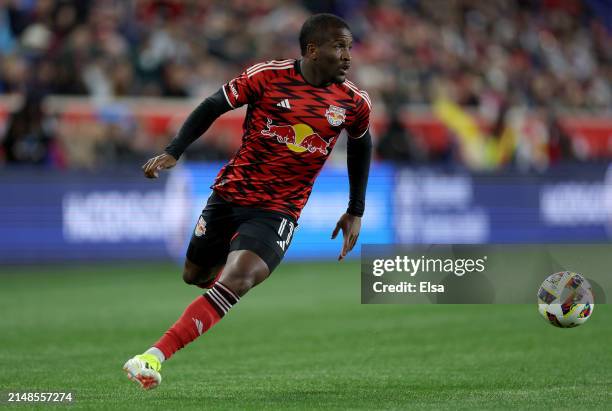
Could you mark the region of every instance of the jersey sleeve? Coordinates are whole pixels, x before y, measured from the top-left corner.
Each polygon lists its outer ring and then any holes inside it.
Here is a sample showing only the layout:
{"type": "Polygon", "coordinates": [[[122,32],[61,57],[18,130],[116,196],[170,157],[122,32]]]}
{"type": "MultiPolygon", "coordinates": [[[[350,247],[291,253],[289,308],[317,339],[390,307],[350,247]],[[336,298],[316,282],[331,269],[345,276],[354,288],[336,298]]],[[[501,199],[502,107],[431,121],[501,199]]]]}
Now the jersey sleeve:
{"type": "Polygon", "coordinates": [[[364,91],[354,92],[356,93],[355,113],[353,121],[348,126],[346,129],[350,138],[360,138],[365,135],[369,128],[369,122],[371,110],[371,103],[368,94],[364,91]]]}
{"type": "Polygon", "coordinates": [[[253,72],[251,67],[246,70],[238,76],[223,85],[222,89],[225,97],[229,105],[234,109],[246,104],[250,104],[256,102],[263,94],[265,86],[265,75],[261,72],[253,72]]]}

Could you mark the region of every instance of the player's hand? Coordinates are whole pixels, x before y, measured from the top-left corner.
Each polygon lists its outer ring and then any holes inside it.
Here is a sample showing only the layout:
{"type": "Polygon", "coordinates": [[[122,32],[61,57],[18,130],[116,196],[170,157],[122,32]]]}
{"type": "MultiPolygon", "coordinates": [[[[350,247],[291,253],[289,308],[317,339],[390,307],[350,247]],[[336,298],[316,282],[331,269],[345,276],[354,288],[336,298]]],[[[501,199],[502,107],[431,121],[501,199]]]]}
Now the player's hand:
{"type": "Polygon", "coordinates": [[[176,165],[177,161],[174,157],[169,154],[165,153],[159,155],[148,160],[142,167],[143,172],[147,178],[158,178],[159,174],[158,175],[159,170],[172,168],[176,165]]]}
{"type": "Polygon", "coordinates": [[[351,251],[356,243],[360,232],[361,224],[361,217],[357,217],[346,213],[340,217],[332,234],[331,238],[335,239],[339,231],[342,230],[343,238],[343,244],[341,252],[338,258],[339,262],[345,257],[347,253],[351,251]]]}

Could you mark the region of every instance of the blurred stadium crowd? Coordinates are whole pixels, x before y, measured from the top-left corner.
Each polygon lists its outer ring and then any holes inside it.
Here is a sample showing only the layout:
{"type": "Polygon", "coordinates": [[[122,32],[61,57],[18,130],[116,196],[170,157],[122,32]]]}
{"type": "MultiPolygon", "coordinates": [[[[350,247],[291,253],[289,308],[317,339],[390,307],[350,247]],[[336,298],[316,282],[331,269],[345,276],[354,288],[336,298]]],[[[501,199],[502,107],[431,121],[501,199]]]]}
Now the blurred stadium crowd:
{"type": "MultiPolygon", "coordinates": [[[[49,164],[58,167],[78,167],[138,160],[162,148],[178,125],[167,127],[165,138],[152,139],[128,111],[108,104],[123,97],[187,98],[190,107],[252,63],[267,59],[299,57],[297,35],[302,22],[312,12],[329,11],[345,17],[354,31],[353,66],[349,77],[372,95],[379,124],[378,158],[416,162],[460,162],[474,168],[497,168],[516,163],[518,156],[531,165],[546,166],[558,160],[588,160],[590,156],[574,144],[559,125],[558,114],[576,111],[601,114],[612,107],[612,67],[611,16],[604,0],[404,0],[388,1],[342,0],[330,1],[236,0],[218,1],[175,0],[0,0],[0,96],[9,108],[4,123],[0,122],[1,162],[49,164]],[[436,151],[427,148],[427,136],[416,138],[405,125],[408,107],[430,109],[448,129],[452,143],[436,151]],[[100,109],[93,124],[85,125],[63,121],[43,103],[51,96],[88,96],[100,109]],[[539,127],[546,128],[546,138],[525,145],[508,122],[527,110],[542,115],[539,127]],[[489,123],[483,132],[469,132],[470,124],[489,123]]],[[[215,137],[201,140],[196,151],[205,159],[223,159],[230,155],[233,146],[215,137]]]]}

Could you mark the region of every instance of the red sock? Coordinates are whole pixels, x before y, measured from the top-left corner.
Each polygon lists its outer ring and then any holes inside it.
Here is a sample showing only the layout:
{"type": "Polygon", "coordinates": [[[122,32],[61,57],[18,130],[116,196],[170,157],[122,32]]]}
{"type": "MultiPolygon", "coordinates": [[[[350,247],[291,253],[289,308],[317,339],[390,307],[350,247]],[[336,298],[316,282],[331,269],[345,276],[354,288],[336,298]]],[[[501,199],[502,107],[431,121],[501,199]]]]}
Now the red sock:
{"type": "Polygon", "coordinates": [[[164,355],[166,360],[170,358],[173,354],[197,338],[209,329],[220,320],[239,299],[237,295],[218,281],[206,294],[198,297],[189,305],[181,316],[167,332],[154,344],[164,355]]]}

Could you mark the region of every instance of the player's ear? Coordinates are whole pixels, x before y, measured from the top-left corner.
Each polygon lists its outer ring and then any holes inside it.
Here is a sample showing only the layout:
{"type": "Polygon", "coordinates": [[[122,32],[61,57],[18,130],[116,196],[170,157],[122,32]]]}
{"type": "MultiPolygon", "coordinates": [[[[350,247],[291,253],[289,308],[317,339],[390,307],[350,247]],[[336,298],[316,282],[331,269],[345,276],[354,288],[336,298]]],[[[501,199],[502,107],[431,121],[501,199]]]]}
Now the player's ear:
{"type": "Polygon", "coordinates": [[[306,49],[306,56],[311,59],[315,61],[318,57],[318,50],[317,46],[313,43],[308,43],[306,49]]]}

